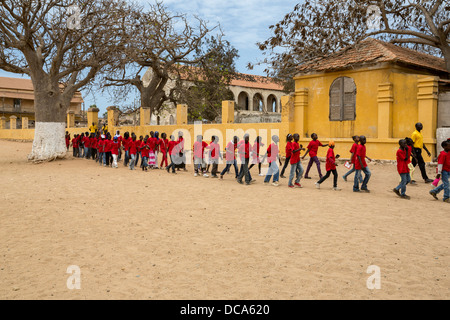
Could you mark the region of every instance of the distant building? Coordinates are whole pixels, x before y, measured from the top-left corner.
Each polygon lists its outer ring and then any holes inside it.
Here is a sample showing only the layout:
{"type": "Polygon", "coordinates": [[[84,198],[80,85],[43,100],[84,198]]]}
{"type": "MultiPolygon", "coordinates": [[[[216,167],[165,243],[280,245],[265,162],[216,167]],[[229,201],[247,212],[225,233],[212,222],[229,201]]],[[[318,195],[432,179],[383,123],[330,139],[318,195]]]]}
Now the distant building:
{"type": "MultiPolygon", "coordinates": [[[[236,105],[235,122],[281,122],[281,97],[286,95],[282,85],[276,83],[273,79],[268,77],[240,74],[246,79],[254,78],[254,81],[246,80],[232,80],[229,86],[229,89],[233,95],[236,105]]],[[[176,106],[172,103],[167,103],[163,111],[158,114],[151,115],[150,125],[170,125],[176,123],[176,106]]],[[[143,77],[144,85],[148,85],[152,76],[152,70],[149,68],[143,77]]],[[[174,85],[174,81],[169,81],[165,88],[168,95],[170,90],[174,85]]],[[[185,80],[187,87],[195,85],[188,80],[185,80]]]]}
{"type": "MultiPolygon", "coordinates": [[[[34,88],[31,80],[27,79],[0,77],[0,115],[8,118],[14,115],[18,118],[18,124],[21,124],[20,119],[27,116],[32,126],[35,120],[34,101],[34,88]]],[[[77,92],[74,96],[72,100],[68,111],[74,111],[77,121],[81,119],[81,107],[83,100],[80,92],[77,92]]]]}

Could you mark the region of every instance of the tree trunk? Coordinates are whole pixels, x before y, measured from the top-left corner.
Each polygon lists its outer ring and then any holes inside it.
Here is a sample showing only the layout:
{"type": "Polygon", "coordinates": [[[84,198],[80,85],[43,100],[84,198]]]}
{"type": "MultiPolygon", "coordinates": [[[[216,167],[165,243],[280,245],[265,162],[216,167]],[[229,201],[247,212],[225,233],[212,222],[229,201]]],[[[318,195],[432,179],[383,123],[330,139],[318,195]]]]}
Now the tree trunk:
{"type": "Polygon", "coordinates": [[[441,48],[443,55],[445,60],[446,66],[447,71],[450,73],[450,46],[448,45],[443,45],[441,48]]]}
{"type": "Polygon", "coordinates": [[[35,135],[31,154],[28,155],[28,160],[35,162],[51,161],[65,157],[67,152],[65,141],[65,134],[67,107],[68,103],[63,101],[59,92],[53,92],[53,90],[41,90],[35,85],[35,116],[36,120],[35,127],[35,135]]]}

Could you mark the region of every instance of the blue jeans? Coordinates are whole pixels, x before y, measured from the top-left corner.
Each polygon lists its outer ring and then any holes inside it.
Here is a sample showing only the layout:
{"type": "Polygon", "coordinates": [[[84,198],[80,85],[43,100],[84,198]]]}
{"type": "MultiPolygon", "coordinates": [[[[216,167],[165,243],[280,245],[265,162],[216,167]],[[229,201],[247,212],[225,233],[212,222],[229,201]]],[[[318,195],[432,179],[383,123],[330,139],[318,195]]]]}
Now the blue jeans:
{"type": "Polygon", "coordinates": [[[444,196],[443,200],[449,199],[450,197],[449,181],[450,175],[450,171],[442,171],[441,176],[441,178],[442,184],[440,185],[436,188],[431,191],[437,194],[444,190],[444,196]]]}
{"type": "Polygon", "coordinates": [[[299,183],[302,177],[304,170],[302,165],[300,161],[295,164],[291,164],[291,168],[289,177],[289,181],[288,185],[290,186],[294,185],[292,183],[294,176],[298,175],[295,181],[295,183],[299,183]]]}
{"type": "Polygon", "coordinates": [[[147,168],[148,166],[148,158],[146,157],[142,157],[142,166],[140,167],[147,168]]]}
{"type": "Polygon", "coordinates": [[[224,175],[233,164],[235,171],[235,178],[238,178],[239,172],[237,165],[237,161],[235,160],[231,161],[227,161],[226,167],[224,169],[221,173],[220,175],[222,176],[224,175]]]}
{"type": "Polygon", "coordinates": [[[99,163],[99,165],[102,165],[103,161],[103,154],[104,153],[100,152],[98,154],[98,159],[97,159],[99,163]]]}
{"type": "Polygon", "coordinates": [[[135,166],[136,159],[136,155],[135,154],[131,154],[130,164],[129,166],[131,170],[134,170],[135,166]]]}
{"type": "Polygon", "coordinates": [[[403,173],[399,175],[401,176],[401,181],[400,184],[394,189],[398,190],[401,190],[401,194],[403,197],[406,193],[406,186],[411,182],[411,178],[409,173],[403,173]]]}
{"type": "Polygon", "coordinates": [[[88,147],[84,147],[84,153],[83,157],[87,159],[89,158],[89,148],[88,147]]]}
{"type": "MultiPolygon", "coordinates": [[[[354,163],[352,169],[351,169],[342,177],[345,179],[350,175],[356,171],[355,166],[355,165],[354,163]]],[[[363,183],[363,180],[361,175],[360,178],[360,183],[363,183]]]]}
{"type": "Polygon", "coordinates": [[[264,182],[269,183],[273,174],[273,182],[278,182],[280,173],[279,168],[276,161],[272,161],[274,162],[269,163],[269,168],[266,176],[264,182]]]}
{"type": "Polygon", "coordinates": [[[362,169],[356,169],[356,173],[355,174],[353,191],[358,191],[359,189],[359,183],[362,178],[362,172],[364,172],[365,176],[363,182],[361,186],[361,190],[367,190],[367,185],[369,181],[371,176],[371,172],[368,167],[366,167],[362,169]]]}

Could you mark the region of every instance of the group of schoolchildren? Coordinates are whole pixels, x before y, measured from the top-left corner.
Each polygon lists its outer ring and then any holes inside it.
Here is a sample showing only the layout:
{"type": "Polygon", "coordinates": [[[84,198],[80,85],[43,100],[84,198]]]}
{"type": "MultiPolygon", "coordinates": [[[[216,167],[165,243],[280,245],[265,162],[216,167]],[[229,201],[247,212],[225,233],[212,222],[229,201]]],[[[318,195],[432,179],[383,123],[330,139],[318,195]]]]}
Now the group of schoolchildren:
{"type": "MultiPolygon", "coordinates": [[[[235,178],[239,184],[250,184],[255,182],[250,171],[254,166],[258,165],[259,176],[264,176],[261,172],[261,164],[267,160],[269,168],[264,180],[264,184],[269,184],[272,178],[272,186],[279,186],[279,178],[287,178],[283,175],[290,163],[288,182],[288,188],[302,188],[301,179],[310,179],[309,174],[311,167],[315,162],[320,179],[314,184],[318,189],[333,173],[333,190],[340,191],[338,185],[337,160],[341,156],[334,153],[335,144],[332,140],[327,144],[322,144],[314,132],[311,136],[311,140],[306,149],[299,143],[300,137],[298,133],[286,135],[286,158],[283,166],[279,154],[279,139],[276,135],[272,137],[272,141],[264,155],[260,155],[260,148],[264,146],[262,138],[258,136],[252,145],[247,133],[242,141],[236,136],[226,145],[225,154],[226,165],[222,172],[218,172],[218,165],[223,158],[217,136],[213,136],[210,143],[205,142],[202,135],[197,136],[193,146],[194,175],[208,177],[209,170],[212,165],[211,177],[223,179],[224,175],[229,172],[233,165],[235,173],[235,178]],[[318,152],[319,147],[328,147],[325,166],[326,174],[322,175],[318,152]],[[301,162],[309,153],[310,159],[305,173],[301,162]],[[302,151],[306,151],[302,158],[300,155],[302,151]],[[242,166],[238,167],[238,157],[242,166]],[[278,162],[282,168],[280,173],[278,162]]],[[[122,138],[118,130],[113,138],[108,132],[102,133],[88,133],[77,135],[70,141],[70,135],[66,132],[66,142],[67,148],[72,144],[74,157],[92,158],[101,165],[118,168],[118,163],[121,159],[123,149],[125,154],[124,165],[134,171],[141,157],[140,168],[144,171],[151,169],[158,169],[158,153],[162,154],[161,168],[173,173],[182,169],[186,172],[186,153],[184,149],[184,141],[182,132],[179,133],[177,141],[173,135],[168,141],[166,133],[150,132],[150,135],[138,137],[133,133],[126,132],[122,138]],[[168,157],[172,161],[168,165],[168,157]]],[[[349,170],[342,178],[347,181],[348,176],[355,172],[353,191],[369,193],[368,184],[371,177],[371,172],[365,160],[373,161],[366,154],[366,144],[367,140],[365,136],[352,136],[354,143],[351,148],[351,160],[348,164],[349,170]]],[[[411,199],[406,193],[406,185],[413,183],[414,161],[418,162],[414,152],[414,141],[410,138],[406,138],[399,141],[399,148],[396,155],[397,159],[397,169],[400,176],[400,184],[392,191],[403,199],[411,199]]],[[[450,153],[450,139],[442,143],[443,150],[438,158],[437,178],[433,183],[436,188],[430,191],[431,195],[438,200],[437,195],[444,190],[444,201],[449,203],[450,153]],[[438,186],[440,179],[442,183],[438,186]]]]}

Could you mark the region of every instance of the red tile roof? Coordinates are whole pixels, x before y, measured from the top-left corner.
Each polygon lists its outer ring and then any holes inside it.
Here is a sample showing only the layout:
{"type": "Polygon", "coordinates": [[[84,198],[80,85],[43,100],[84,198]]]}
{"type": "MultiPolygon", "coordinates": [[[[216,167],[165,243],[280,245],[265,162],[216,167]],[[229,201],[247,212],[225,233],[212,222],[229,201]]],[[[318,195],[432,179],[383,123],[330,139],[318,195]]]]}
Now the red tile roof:
{"type": "Polygon", "coordinates": [[[326,57],[317,59],[299,66],[298,72],[303,73],[314,71],[328,71],[345,69],[359,65],[386,62],[401,63],[440,72],[448,72],[445,63],[444,59],[416,51],[411,49],[400,47],[396,45],[372,38],[369,38],[356,45],[344,49],[336,53],[330,55],[326,57]]]}

